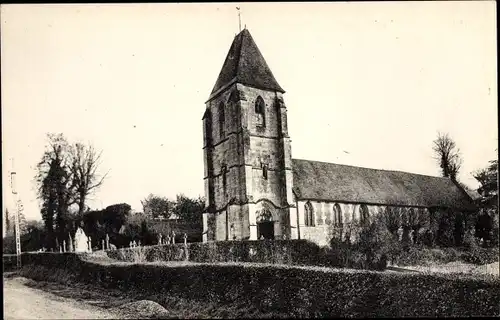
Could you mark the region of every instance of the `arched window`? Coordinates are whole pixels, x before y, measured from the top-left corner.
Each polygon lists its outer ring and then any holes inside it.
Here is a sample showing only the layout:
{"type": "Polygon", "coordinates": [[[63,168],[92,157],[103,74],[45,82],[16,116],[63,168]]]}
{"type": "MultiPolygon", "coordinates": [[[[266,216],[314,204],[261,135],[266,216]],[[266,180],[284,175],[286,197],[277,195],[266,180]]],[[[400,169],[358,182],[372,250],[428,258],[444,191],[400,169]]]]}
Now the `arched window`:
{"type": "Polygon", "coordinates": [[[368,222],[369,220],[369,212],[367,206],[363,204],[363,205],[360,206],[360,220],[363,224],[368,222]]]}
{"type": "Polygon", "coordinates": [[[343,224],[343,217],[340,205],[339,204],[335,204],[334,209],[335,207],[335,213],[334,211],[335,217],[335,225],[340,226],[343,224]]]}
{"type": "Polygon", "coordinates": [[[305,225],[308,226],[314,226],[314,215],[313,208],[312,204],[308,201],[305,205],[305,225]]]}
{"type": "Polygon", "coordinates": [[[225,164],[224,163],[221,167],[221,172],[222,178],[223,190],[225,196],[227,189],[227,168],[225,164]]]}
{"type": "Polygon", "coordinates": [[[263,178],[266,180],[268,179],[268,166],[267,164],[263,164],[262,167],[263,178]]]}
{"type": "Polygon", "coordinates": [[[207,146],[211,146],[212,144],[212,115],[210,109],[207,108],[204,115],[205,129],[205,142],[207,146]]]}
{"type": "Polygon", "coordinates": [[[219,126],[220,136],[222,139],[225,135],[225,115],[224,104],[221,102],[218,109],[219,119],[219,126]]]}
{"type": "Polygon", "coordinates": [[[258,96],[255,103],[255,107],[256,125],[259,127],[265,127],[265,103],[261,96],[258,96]]]}

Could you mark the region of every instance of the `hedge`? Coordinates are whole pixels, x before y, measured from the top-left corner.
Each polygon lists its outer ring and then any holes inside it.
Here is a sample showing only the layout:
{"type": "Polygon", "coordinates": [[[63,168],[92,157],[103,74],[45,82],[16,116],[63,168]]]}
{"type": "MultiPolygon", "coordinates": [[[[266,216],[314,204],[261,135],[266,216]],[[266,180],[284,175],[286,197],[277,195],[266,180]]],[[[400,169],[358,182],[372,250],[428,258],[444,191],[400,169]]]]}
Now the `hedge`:
{"type": "Polygon", "coordinates": [[[120,249],[112,251],[106,251],[107,255],[111,258],[123,261],[133,262],[154,261],[184,261],[203,262],[207,263],[212,262],[248,262],[311,265],[319,265],[328,266],[332,264],[326,251],[322,249],[317,245],[306,240],[260,240],[258,241],[227,241],[202,243],[172,244],[120,249]],[[139,257],[141,254],[144,260],[139,257]]]}
{"type": "Polygon", "coordinates": [[[15,269],[17,266],[17,255],[13,254],[4,254],[3,257],[3,268],[4,272],[6,271],[10,271],[15,270],[15,269]]]}
{"type": "Polygon", "coordinates": [[[104,263],[91,262],[80,255],[72,253],[59,254],[42,253],[23,255],[23,263],[46,266],[51,269],[64,268],[73,272],[77,280],[120,289],[125,292],[131,290],[152,294],[169,295],[189,300],[216,304],[221,307],[230,305],[257,309],[262,314],[272,314],[276,316],[299,317],[432,317],[455,316],[499,316],[500,280],[490,277],[466,277],[462,275],[435,275],[419,273],[395,273],[371,271],[324,269],[305,267],[280,266],[230,263],[226,264],[199,264],[180,266],[171,266],[158,264],[104,263]]]}

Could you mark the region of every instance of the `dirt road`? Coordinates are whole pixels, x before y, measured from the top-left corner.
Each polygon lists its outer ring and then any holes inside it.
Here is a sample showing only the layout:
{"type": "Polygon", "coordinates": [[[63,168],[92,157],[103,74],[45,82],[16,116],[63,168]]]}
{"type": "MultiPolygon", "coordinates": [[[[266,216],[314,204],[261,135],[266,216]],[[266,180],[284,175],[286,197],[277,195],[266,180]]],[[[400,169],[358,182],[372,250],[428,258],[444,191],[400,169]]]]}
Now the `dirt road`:
{"type": "Polygon", "coordinates": [[[39,289],[29,287],[26,285],[27,279],[20,277],[16,277],[8,278],[4,277],[4,319],[113,319],[117,319],[117,315],[109,313],[105,310],[87,304],[83,302],[57,296],[51,293],[43,291],[39,289]]]}

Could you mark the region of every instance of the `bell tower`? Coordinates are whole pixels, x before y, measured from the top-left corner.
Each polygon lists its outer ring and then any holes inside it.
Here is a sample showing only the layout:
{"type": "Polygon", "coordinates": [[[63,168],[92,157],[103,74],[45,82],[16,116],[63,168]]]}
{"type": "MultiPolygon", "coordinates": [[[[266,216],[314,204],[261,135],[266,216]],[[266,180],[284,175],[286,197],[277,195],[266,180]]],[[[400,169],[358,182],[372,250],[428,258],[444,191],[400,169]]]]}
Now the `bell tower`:
{"type": "Polygon", "coordinates": [[[203,117],[205,184],[206,208],[203,218],[203,241],[238,240],[256,240],[261,238],[286,239],[297,239],[295,210],[292,192],[293,180],[290,139],[287,127],[287,110],[283,98],[284,91],[276,80],[249,32],[246,28],[235,36],[215,85],[206,104],[206,109],[203,117]]]}

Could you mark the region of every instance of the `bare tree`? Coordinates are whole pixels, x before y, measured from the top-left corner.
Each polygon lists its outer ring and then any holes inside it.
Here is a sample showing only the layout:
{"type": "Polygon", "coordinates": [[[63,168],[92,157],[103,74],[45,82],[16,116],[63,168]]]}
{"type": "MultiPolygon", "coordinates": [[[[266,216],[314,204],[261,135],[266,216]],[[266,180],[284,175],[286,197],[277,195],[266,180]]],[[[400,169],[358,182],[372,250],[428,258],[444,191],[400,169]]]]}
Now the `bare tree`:
{"type": "Polygon", "coordinates": [[[438,133],[437,139],[433,141],[433,150],[435,154],[435,158],[438,162],[441,169],[444,177],[449,177],[456,180],[456,178],[461,167],[463,161],[460,152],[459,148],[457,148],[455,141],[446,133],[438,133]]]}
{"type": "Polygon", "coordinates": [[[85,208],[87,197],[94,192],[101,186],[109,171],[105,175],[101,176],[97,172],[101,163],[101,159],[102,151],[98,151],[91,145],[86,146],[81,143],[75,143],[70,150],[70,156],[71,162],[70,169],[73,177],[73,181],[75,188],[75,199],[79,209],[77,214],[81,217],[85,211],[85,208]]]}

